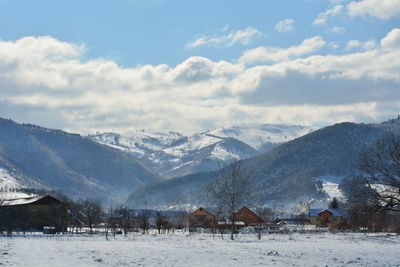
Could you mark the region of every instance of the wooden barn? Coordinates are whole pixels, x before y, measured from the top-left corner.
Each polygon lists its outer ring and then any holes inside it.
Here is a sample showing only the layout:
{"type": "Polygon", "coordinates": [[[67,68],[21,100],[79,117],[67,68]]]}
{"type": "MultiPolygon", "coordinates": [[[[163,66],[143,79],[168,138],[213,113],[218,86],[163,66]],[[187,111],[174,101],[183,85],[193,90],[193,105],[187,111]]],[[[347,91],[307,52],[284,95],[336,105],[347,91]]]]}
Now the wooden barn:
{"type": "Polygon", "coordinates": [[[1,220],[0,225],[2,229],[1,230],[19,230],[29,230],[33,229],[42,230],[46,227],[46,229],[50,228],[56,231],[61,231],[65,230],[68,220],[66,203],[63,202],[49,195],[45,195],[43,196],[38,196],[6,200],[3,201],[0,207],[1,220]]]}
{"type": "Polygon", "coordinates": [[[189,227],[198,228],[196,227],[203,228],[208,228],[216,226],[216,217],[205,209],[201,207],[195,211],[189,214],[189,227]]]}
{"type": "Polygon", "coordinates": [[[265,220],[264,220],[254,212],[250,209],[248,207],[244,206],[239,211],[235,213],[234,217],[236,221],[240,221],[243,222],[246,227],[249,226],[254,226],[267,223],[266,222],[265,220]]]}

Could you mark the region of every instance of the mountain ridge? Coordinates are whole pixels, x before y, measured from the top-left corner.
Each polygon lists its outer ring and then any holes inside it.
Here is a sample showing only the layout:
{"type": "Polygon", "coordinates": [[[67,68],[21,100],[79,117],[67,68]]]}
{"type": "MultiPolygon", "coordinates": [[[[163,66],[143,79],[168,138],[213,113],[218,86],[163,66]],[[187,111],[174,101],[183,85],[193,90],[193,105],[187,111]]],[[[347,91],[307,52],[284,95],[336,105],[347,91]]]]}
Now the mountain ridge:
{"type": "MultiPolygon", "coordinates": [[[[325,127],[282,144],[265,153],[256,156],[242,161],[245,166],[255,166],[254,172],[260,187],[260,199],[263,203],[292,202],[314,199],[327,199],[327,193],[323,191],[324,181],[334,178],[339,182],[341,178],[352,175],[357,165],[359,153],[366,147],[384,136],[389,132],[395,131],[400,134],[400,118],[395,120],[376,124],[352,123],[340,123],[325,127]]],[[[131,194],[129,204],[133,206],[141,205],[140,199],[149,198],[149,204],[156,207],[181,206],[187,205],[194,195],[198,196],[195,204],[203,206],[206,195],[204,191],[208,182],[216,177],[216,172],[200,173],[196,179],[196,174],[175,178],[171,180],[150,184],[131,194]],[[179,190],[174,189],[175,180],[180,181],[179,190]]]]}
{"type": "Polygon", "coordinates": [[[0,167],[13,175],[15,179],[34,187],[56,190],[75,198],[85,197],[101,199],[108,201],[124,202],[127,195],[134,189],[148,183],[163,179],[145,167],[132,156],[110,147],[102,145],[83,137],[78,134],[73,134],[58,130],[49,129],[31,124],[19,124],[10,120],[0,119],[0,167]]]}
{"type": "Polygon", "coordinates": [[[155,170],[161,175],[166,178],[170,178],[192,174],[198,172],[203,172],[217,169],[221,164],[232,158],[241,159],[250,158],[258,154],[269,150],[282,143],[314,130],[309,126],[291,125],[266,124],[247,123],[230,127],[224,127],[191,135],[186,136],[177,132],[162,133],[154,134],[148,133],[143,130],[136,131],[132,136],[128,137],[115,133],[110,132],[106,133],[99,133],[87,136],[90,139],[103,144],[108,145],[129,153],[137,157],[148,167],[155,170]]]}

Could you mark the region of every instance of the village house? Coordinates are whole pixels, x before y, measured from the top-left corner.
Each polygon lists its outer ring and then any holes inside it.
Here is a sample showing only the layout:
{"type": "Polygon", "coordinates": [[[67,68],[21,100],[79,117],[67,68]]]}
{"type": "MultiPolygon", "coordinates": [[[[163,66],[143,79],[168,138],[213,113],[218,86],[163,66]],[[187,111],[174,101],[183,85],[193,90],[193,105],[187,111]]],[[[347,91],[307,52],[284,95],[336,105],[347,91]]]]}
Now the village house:
{"type": "Polygon", "coordinates": [[[327,227],[330,229],[339,228],[344,226],[348,223],[346,223],[348,217],[347,210],[341,209],[310,209],[309,212],[310,223],[317,226],[322,227],[327,227]]]}
{"type": "Polygon", "coordinates": [[[200,208],[193,212],[189,214],[189,227],[198,228],[208,228],[216,226],[216,217],[205,209],[201,207],[200,208]]]}
{"type": "MultiPolygon", "coordinates": [[[[11,221],[1,220],[2,228],[8,228],[11,224],[18,228],[42,230],[51,228],[55,231],[65,231],[68,221],[66,204],[52,196],[48,195],[43,196],[38,196],[6,200],[3,201],[0,207],[1,214],[6,215],[3,219],[7,219],[11,221]]],[[[0,229],[3,230],[7,229],[0,229]]]]}
{"type": "Polygon", "coordinates": [[[238,211],[234,214],[234,218],[236,221],[240,221],[244,223],[244,226],[254,226],[267,223],[266,222],[265,220],[264,220],[254,212],[250,209],[248,207],[244,206],[238,211]]]}

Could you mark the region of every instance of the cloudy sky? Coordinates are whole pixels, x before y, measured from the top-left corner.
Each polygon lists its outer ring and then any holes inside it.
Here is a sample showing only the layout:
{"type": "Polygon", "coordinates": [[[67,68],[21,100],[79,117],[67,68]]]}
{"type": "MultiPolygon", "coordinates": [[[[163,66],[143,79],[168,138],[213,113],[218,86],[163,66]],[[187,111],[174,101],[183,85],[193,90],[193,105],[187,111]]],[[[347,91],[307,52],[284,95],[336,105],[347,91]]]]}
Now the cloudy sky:
{"type": "Polygon", "coordinates": [[[114,0],[57,1],[51,0],[0,0],[0,117],[83,133],[110,130],[125,133],[135,129],[145,129],[153,131],[177,130],[188,133],[246,122],[298,124],[318,126],[344,121],[375,122],[395,117],[400,113],[400,0],[250,0],[114,0]]]}

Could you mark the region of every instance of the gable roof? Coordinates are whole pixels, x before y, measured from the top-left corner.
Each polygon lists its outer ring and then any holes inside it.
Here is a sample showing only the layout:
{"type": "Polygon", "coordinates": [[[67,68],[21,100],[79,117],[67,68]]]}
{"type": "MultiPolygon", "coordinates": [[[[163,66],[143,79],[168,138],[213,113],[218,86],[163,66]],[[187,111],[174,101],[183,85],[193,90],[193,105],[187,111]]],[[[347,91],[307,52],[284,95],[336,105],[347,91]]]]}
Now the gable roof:
{"type": "Polygon", "coordinates": [[[347,218],[348,214],[347,210],[343,209],[310,209],[309,212],[309,216],[320,216],[320,215],[323,211],[327,211],[331,213],[333,217],[334,216],[347,218]]]}
{"type": "Polygon", "coordinates": [[[215,217],[216,216],[202,207],[200,207],[200,208],[196,210],[189,214],[189,216],[192,216],[194,214],[199,213],[199,212],[208,214],[215,217]]]}
{"type": "Polygon", "coordinates": [[[24,198],[20,198],[14,199],[5,200],[2,204],[2,206],[13,206],[24,205],[33,204],[40,205],[55,204],[59,204],[64,203],[59,200],[49,195],[43,195],[41,196],[36,196],[24,198]]]}
{"type": "Polygon", "coordinates": [[[240,210],[235,213],[234,216],[236,216],[242,212],[245,211],[250,213],[257,217],[259,220],[265,222],[265,220],[263,219],[257,214],[249,208],[245,206],[243,206],[240,210]]]}

